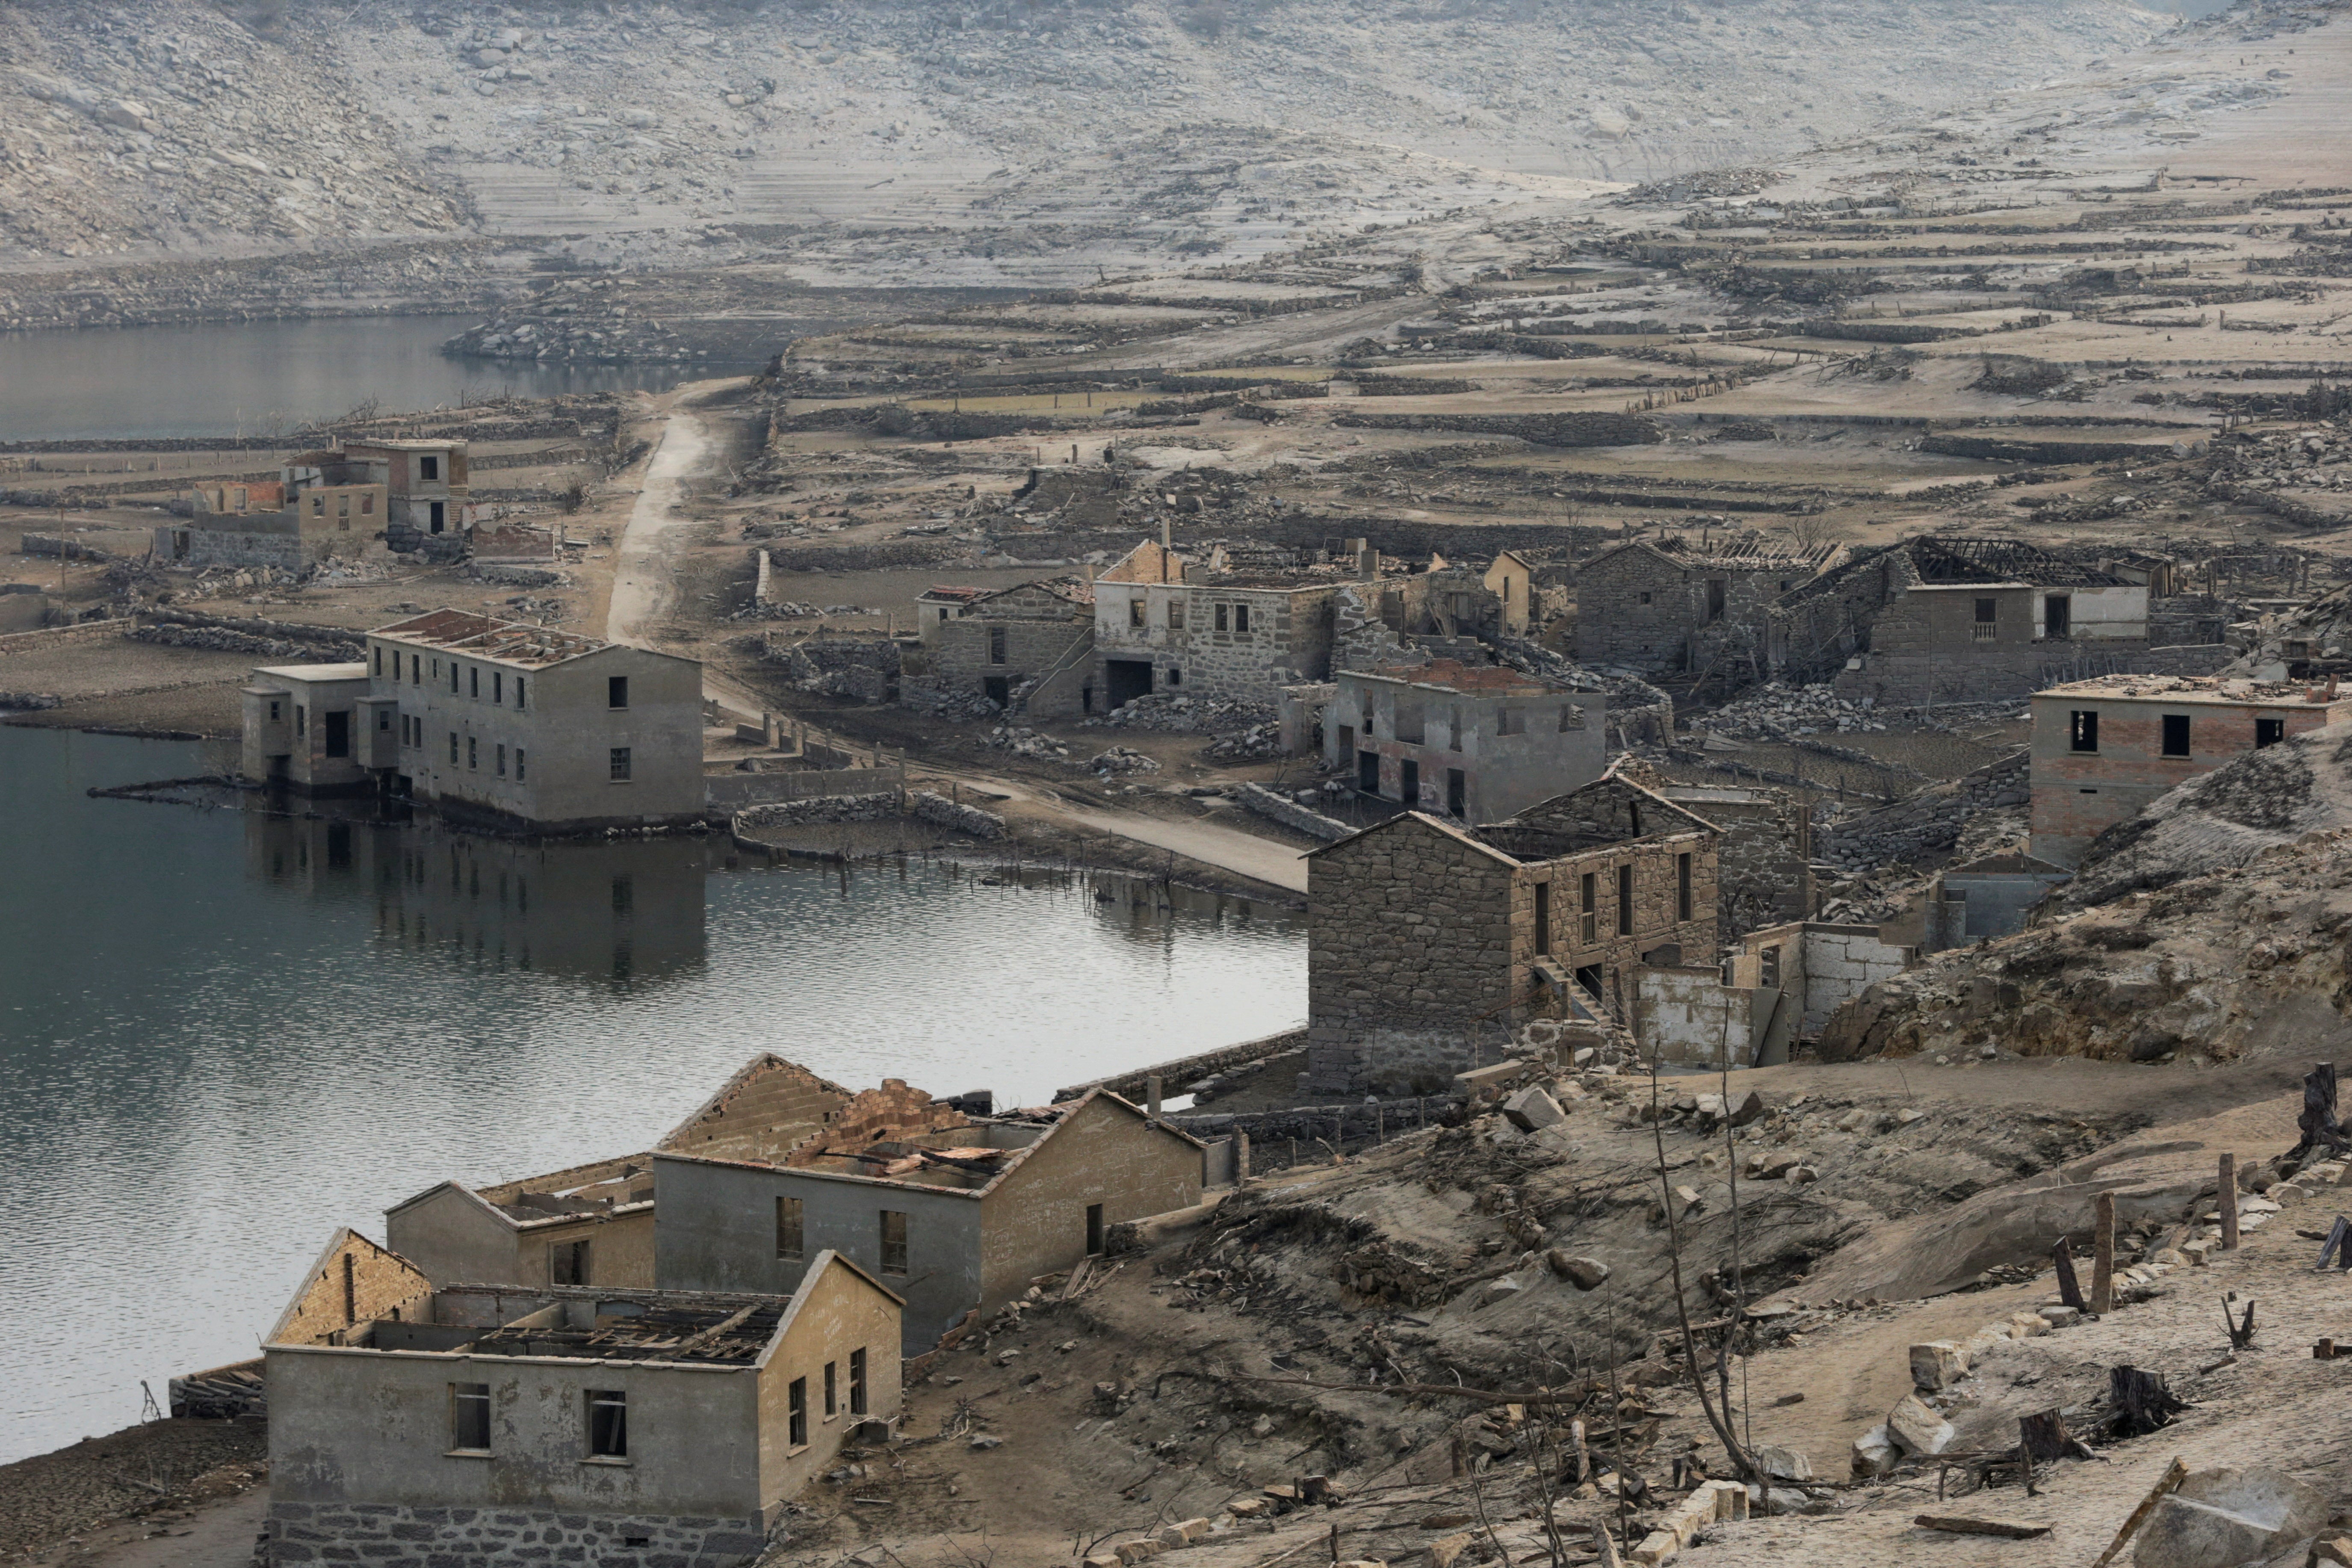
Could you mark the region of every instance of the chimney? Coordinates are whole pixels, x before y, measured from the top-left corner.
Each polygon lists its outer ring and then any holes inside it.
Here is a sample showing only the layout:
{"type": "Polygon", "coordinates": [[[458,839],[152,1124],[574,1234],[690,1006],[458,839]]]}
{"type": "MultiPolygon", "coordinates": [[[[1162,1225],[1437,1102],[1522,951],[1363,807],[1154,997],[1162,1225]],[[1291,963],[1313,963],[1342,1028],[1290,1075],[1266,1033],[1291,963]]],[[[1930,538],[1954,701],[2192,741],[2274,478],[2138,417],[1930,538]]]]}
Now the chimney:
{"type": "Polygon", "coordinates": [[[1172,549],[1172,519],[1163,518],[1161,543],[1164,551],[1172,549]]]}

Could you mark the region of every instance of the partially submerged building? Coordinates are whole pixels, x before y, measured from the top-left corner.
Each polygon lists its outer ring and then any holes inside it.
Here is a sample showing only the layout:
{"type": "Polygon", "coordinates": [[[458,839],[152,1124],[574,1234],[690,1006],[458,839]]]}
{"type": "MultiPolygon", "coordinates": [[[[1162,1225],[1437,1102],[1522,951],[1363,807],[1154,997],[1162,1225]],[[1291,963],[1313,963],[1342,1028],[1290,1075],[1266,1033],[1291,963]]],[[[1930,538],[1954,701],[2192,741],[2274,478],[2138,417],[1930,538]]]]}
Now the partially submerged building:
{"type": "Polygon", "coordinates": [[[344,1230],[334,1238],[264,1344],[272,1478],[264,1560],[274,1568],[349,1560],[425,1568],[454,1563],[583,1561],[608,1568],[654,1568],[667,1561],[730,1568],[757,1557],[787,1503],[822,1471],[861,1423],[892,1421],[900,1411],[899,1298],[853,1263],[829,1252],[811,1257],[793,1294],[693,1295],[640,1289],[483,1285],[440,1289],[400,1256],[344,1230]]]}
{"type": "Polygon", "coordinates": [[[1067,1104],[1002,1116],[971,1115],[893,1079],[831,1110],[817,1131],[792,1145],[676,1135],[653,1155],[662,1215],[656,1227],[656,1279],[666,1289],[791,1291],[828,1248],[855,1262],[905,1296],[904,1346],[909,1355],[929,1349],[961,1318],[1024,1294],[1037,1277],[1067,1271],[1106,1253],[1112,1227],[1202,1202],[1205,1145],[1125,1100],[1098,1089],[1067,1104]]]}
{"type": "Polygon", "coordinates": [[[1522,673],[1513,668],[1444,660],[1338,674],[1323,719],[1325,765],[1332,771],[1353,767],[1358,792],[1463,822],[1494,822],[1600,778],[1608,767],[1603,693],[1522,673]]]}
{"type": "Polygon", "coordinates": [[[1803,586],[1843,554],[1843,546],[1809,547],[1781,537],[1748,531],[1692,538],[1679,533],[1627,542],[1593,556],[1577,570],[1576,656],[1580,662],[1650,674],[1715,672],[1723,676],[1761,679],[1769,668],[1770,606],[1782,595],[1803,586]]]}
{"type": "Polygon", "coordinates": [[[2334,680],[2321,686],[2214,677],[2110,676],[2053,687],[2032,695],[2031,853],[2039,859],[2071,869],[2103,831],[2134,817],[2161,795],[2242,754],[2352,717],[2352,696],[2339,696],[2334,680]]]}
{"type": "Polygon", "coordinates": [[[703,817],[701,668],[699,662],[539,626],[445,608],[369,633],[364,665],[265,667],[245,690],[244,777],[315,790],[366,787],[430,804],[453,817],[499,826],[563,831],[696,822],[703,817]]]}
{"type": "Polygon", "coordinates": [[[1543,1016],[1624,1016],[1632,1005],[1629,971],[1641,964],[1711,963],[1717,953],[1717,828],[1702,816],[1614,773],[1489,825],[1472,826],[1412,810],[1308,854],[1309,993],[1307,1086],[1312,1091],[1358,1093],[1382,1087],[1425,1093],[1470,1065],[1479,1033],[1543,1016]]]}

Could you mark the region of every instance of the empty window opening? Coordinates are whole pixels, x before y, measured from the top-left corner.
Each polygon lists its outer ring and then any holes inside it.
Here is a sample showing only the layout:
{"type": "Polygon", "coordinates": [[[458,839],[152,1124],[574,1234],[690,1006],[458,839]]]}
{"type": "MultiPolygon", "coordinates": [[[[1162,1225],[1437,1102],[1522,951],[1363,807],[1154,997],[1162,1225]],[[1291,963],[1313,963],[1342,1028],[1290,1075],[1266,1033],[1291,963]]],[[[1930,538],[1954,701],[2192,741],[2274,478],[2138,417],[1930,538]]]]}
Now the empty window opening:
{"type": "Polygon", "coordinates": [[[351,714],[347,711],[331,711],[323,716],[325,726],[324,755],[330,758],[347,758],[351,753],[351,714]]]}
{"type": "Polygon", "coordinates": [[[1130,628],[1142,628],[1146,624],[1146,608],[1145,602],[1140,596],[1129,600],[1129,623],[1130,628]]]}
{"type": "Polygon", "coordinates": [[[788,1446],[796,1449],[807,1446],[809,1439],[807,1382],[805,1377],[793,1379],[788,1386],[788,1446]]]}
{"type": "Polygon", "coordinates": [[[880,1273],[903,1276],[908,1273],[908,1216],[905,1212],[884,1210],[879,1212],[880,1273]]]}
{"type": "Polygon", "coordinates": [[[1244,604],[1234,605],[1234,629],[1236,633],[1246,633],[1250,631],[1250,606],[1244,604]]]}
{"type": "Polygon", "coordinates": [[[775,1200],[775,1237],[776,1258],[786,1260],[799,1260],[804,1257],[804,1211],[803,1199],[788,1196],[778,1196],[775,1200]]]}
{"type": "Polygon", "coordinates": [[[586,1394],[589,1418],[589,1453],[592,1458],[627,1458],[626,1393],[620,1390],[589,1390],[586,1394]]]}
{"type": "Polygon", "coordinates": [[[2167,757],[2186,758],[2192,754],[2190,719],[2189,715],[2162,715],[2162,754],[2167,757]]]}
{"type": "Polygon", "coordinates": [[[1446,776],[1447,805],[1448,815],[1458,819],[1466,819],[1466,777],[1463,769],[1448,769],[1446,776]]]}
{"type": "Polygon", "coordinates": [[[585,1286],[590,1284],[590,1242],[585,1239],[551,1243],[550,1253],[550,1283],[560,1286],[585,1286]]]}
{"type": "Polygon", "coordinates": [[[1358,789],[1360,794],[1378,796],[1381,792],[1381,760],[1378,752],[1370,749],[1358,752],[1358,789]]]}
{"type": "Polygon", "coordinates": [[[2052,595],[2045,597],[2044,625],[2046,637],[2053,639],[2065,639],[2071,637],[2071,595],[2052,595]]]}
{"type": "Polygon", "coordinates": [[[440,460],[437,456],[425,455],[418,458],[419,468],[418,476],[421,480],[436,481],[440,479],[440,460]]]}
{"type": "Polygon", "coordinates": [[[629,707],[629,681],[627,676],[608,677],[607,687],[608,710],[624,710],[629,707]]]}
{"type": "Polygon", "coordinates": [[[1534,920],[1534,952],[1538,955],[1546,955],[1551,952],[1550,928],[1551,917],[1549,883],[1536,883],[1533,889],[1534,920]]]}
{"type": "Polygon", "coordinates": [[[2279,743],[2284,740],[2284,722],[2282,718],[2256,719],[2255,725],[2255,749],[2263,749],[2279,743]]]}
{"type": "Polygon", "coordinates": [[[988,628],[988,662],[992,665],[1003,665],[1008,661],[1007,628],[999,626],[988,628]]]}
{"type": "Polygon", "coordinates": [[[1706,622],[1709,625],[1725,617],[1727,608],[1727,584],[1724,579],[1708,579],[1706,585],[1706,622]]]}
{"type": "Polygon", "coordinates": [[[1579,880],[1580,943],[1590,945],[1597,940],[1597,873],[1587,872],[1580,875],[1579,880]]]}
{"type": "Polygon", "coordinates": [[[851,1351],[849,1368],[849,1413],[854,1415],[863,1415],[868,1413],[867,1376],[867,1352],[862,1347],[851,1351]]]}
{"type": "Polygon", "coordinates": [[[1972,640],[1982,641],[1994,640],[1997,634],[1998,599],[1976,598],[1974,619],[1971,630],[1972,640]]]}
{"type": "Polygon", "coordinates": [[[518,675],[516,685],[516,708],[520,710],[527,708],[526,679],[518,675]]]}
{"type": "Polygon", "coordinates": [[[824,1417],[829,1421],[838,1414],[837,1384],[837,1363],[828,1361],[824,1366],[822,1383],[824,1417]]]}
{"type": "Polygon", "coordinates": [[[1086,1251],[1089,1257],[1099,1257],[1105,1252],[1105,1233],[1104,1205],[1098,1203],[1087,1205],[1086,1211],[1086,1251]]]}
{"type": "Polygon", "coordinates": [[[1223,603],[1214,605],[1213,617],[1214,629],[1219,632],[1226,632],[1230,630],[1231,607],[1223,603]]]}
{"type": "Polygon", "coordinates": [[[1759,956],[1759,979],[1762,987],[1778,989],[1781,984],[1781,947],[1776,944],[1764,948],[1759,956]]]}
{"type": "Polygon", "coordinates": [[[1400,784],[1399,799],[1410,808],[1417,808],[1420,804],[1420,768],[1417,761],[1411,759],[1400,760],[1399,770],[1400,784]]]}
{"type": "Polygon", "coordinates": [[[1616,928],[1618,935],[1631,935],[1633,931],[1633,868],[1629,864],[1617,867],[1617,914],[1616,928]]]}
{"type": "Polygon", "coordinates": [[[1497,735],[1507,737],[1525,733],[1525,715],[1523,710],[1514,708],[1506,707],[1497,710],[1497,735]]]}
{"type": "Polygon", "coordinates": [[[2097,710],[2073,710],[2070,714],[2070,750],[2076,752],[2094,753],[2099,752],[2098,714],[2097,710]]]}
{"type": "Polygon", "coordinates": [[[501,742],[495,747],[495,773],[498,777],[502,778],[507,777],[508,747],[501,742]]]}
{"type": "Polygon", "coordinates": [[[1688,921],[1694,918],[1693,857],[1688,852],[1676,855],[1677,908],[1677,921],[1688,921]]]}
{"type": "Polygon", "coordinates": [[[484,1383],[461,1383],[450,1384],[451,1408],[451,1449],[473,1453],[488,1452],[490,1447],[490,1386],[484,1383]]]}

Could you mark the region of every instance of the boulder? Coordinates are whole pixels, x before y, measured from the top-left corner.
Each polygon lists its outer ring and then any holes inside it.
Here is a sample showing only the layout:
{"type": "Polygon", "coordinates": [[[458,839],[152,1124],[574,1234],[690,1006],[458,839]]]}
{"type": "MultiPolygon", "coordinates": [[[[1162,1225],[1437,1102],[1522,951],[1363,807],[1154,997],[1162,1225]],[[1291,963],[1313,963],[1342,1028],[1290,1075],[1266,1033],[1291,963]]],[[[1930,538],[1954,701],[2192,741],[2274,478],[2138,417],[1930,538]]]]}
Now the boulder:
{"type": "Polygon", "coordinates": [[[1433,1568],[1453,1568],[1454,1564],[1473,1543],[1473,1535],[1467,1531],[1460,1531],[1430,1542],[1426,1548],[1433,1568]]]}
{"type": "Polygon", "coordinates": [[[1767,1109],[1760,1093],[1751,1090],[1730,1113],[1729,1120],[1733,1126],[1744,1128],[1763,1116],[1767,1109]]]}
{"type": "Polygon", "coordinates": [[[1753,1458],[1765,1474],[1777,1481],[1811,1481],[1814,1478],[1809,1458],[1801,1452],[1785,1447],[1766,1447],[1756,1449],[1753,1458]]]}
{"type": "Polygon", "coordinates": [[[1608,1266],[1589,1256],[1571,1256],[1555,1247],[1547,1253],[1546,1262],[1554,1274],[1571,1282],[1580,1290],[1591,1291],[1610,1279],[1611,1270],[1608,1266]]]}
{"type": "Polygon", "coordinates": [[[1506,1118],[1523,1131],[1533,1132],[1566,1121],[1566,1114],[1555,1100],[1541,1088],[1531,1087],[1516,1091],[1503,1101],[1501,1109],[1506,1118]]]}
{"type": "Polygon", "coordinates": [[[2265,1467],[2193,1471],[2175,1492],[2162,1499],[2137,1538],[2134,1559],[2137,1568],[2230,1568],[2279,1555],[2325,1528],[2330,1515],[2327,1495],[2280,1470],[2265,1467]]]}
{"type": "Polygon", "coordinates": [[[1950,1341],[1936,1341],[1912,1344],[1908,1352],[1910,1372],[1916,1388],[1931,1392],[1943,1390],[1967,1375],[1969,1362],[1958,1344],[1950,1341]]]}
{"type": "Polygon", "coordinates": [[[1882,1423],[1856,1437],[1852,1444],[1851,1471],[1857,1479],[1868,1479],[1882,1476],[1891,1471],[1899,1457],[1887,1426],[1882,1423]]]}
{"type": "Polygon", "coordinates": [[[1938,1454],[1952,1442],[1956,1431],[1948,1421],[1913,1394],[1899,1401],[1886,1417],[1885,1429],[1892,1441],[1906,1454],[1927,1456],[1938,1454]]]}

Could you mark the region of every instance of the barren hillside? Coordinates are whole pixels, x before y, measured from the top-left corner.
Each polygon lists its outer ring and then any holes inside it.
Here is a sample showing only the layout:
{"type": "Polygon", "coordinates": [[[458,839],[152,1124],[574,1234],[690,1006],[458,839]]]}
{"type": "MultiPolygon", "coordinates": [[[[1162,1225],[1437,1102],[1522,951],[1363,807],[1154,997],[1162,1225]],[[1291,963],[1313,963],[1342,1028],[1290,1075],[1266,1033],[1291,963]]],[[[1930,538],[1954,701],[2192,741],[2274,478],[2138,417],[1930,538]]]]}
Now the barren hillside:
{"type": "Polygon", "coordinates": [[[1027,283],[1092,278],[1097,262],[1258,254],[1301,239],[1458,207],[1789,156],[1908,114],[1962,105],[2148,41],[2168,20],[2122,0],[1763,0],[1743,5],[1476,0],[1439,8],[1388,0],[1328,5],[1298,0],[1031,0],[948,8],[888,0],[746,8],[671,5],[339,7],[310,0],[232,5],[45,0],[0,7],[0,263],[174,251],[183,255],[457,231],[638,235],[635,254],[671,254],[681,227],[712,220],[802,226],[877,226],[922,236],[926,282],[1027,283]]]}

